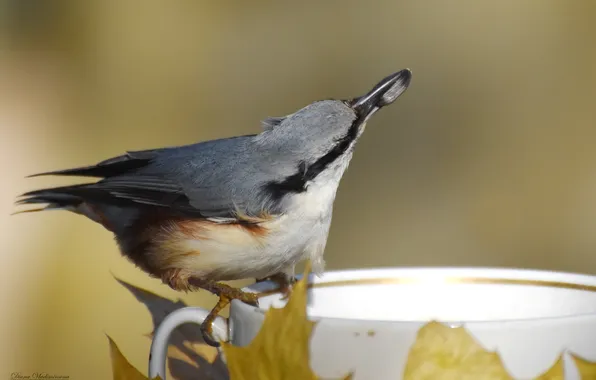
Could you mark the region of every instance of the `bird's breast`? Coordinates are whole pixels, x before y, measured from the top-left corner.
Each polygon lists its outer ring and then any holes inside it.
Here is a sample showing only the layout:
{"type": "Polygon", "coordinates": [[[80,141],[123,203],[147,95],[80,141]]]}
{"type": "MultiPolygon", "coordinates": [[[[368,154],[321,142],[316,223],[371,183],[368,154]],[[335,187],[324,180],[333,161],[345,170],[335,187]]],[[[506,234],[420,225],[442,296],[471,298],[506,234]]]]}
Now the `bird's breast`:
{"type": "Polygon", "coordinates": [[[331,214],[333,205],[341,177],[341,173],[332,172],[328,173],[323,173],[313,181],[307,183],[306,190],[301,193],[295,194],[290,197],[287,206],[287,213],[291,213],[297,216],[305,219],[324,220],[331,214]]]}
{"type": "Polygon", "coordinates": [[[290,196],[280,215],[269,215],[258,223],[219,223],[214,221],[185,219],[177,220],[160,220],[147,226],[137,238],[144,239],[146,244],[137,244],[143,251],[143,259],[156,272],[163,272],[173,269],[182,269],[195,276],[218,281],[256,277],[265,277],[293,266],[303,259],[310,259],[314,271],[319,272],[323,270],[324,262],[322,257],[326,244],[331,221],[333,205],[339,181],[337,176],[324,175],[309,183],[304,192],[290,196]]]}

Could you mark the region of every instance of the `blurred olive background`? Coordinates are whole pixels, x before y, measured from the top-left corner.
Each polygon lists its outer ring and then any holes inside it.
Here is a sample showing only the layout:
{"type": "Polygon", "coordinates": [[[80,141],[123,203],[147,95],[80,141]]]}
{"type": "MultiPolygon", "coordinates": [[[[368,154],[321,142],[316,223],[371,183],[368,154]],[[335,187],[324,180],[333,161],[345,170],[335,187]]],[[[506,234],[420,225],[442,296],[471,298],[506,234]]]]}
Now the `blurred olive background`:
{"type": "Polygon", "coordinates": [[[409,91],[394,105],[377,114],[364,135],[338,193],[326,257],[329,269],[395,266],[503,266],[596,273],[596,22],[595,1],[508,0],[504,1],[361,1],[241,2],[105,0],[75,1],[1,0],[0,101],[1,235],[3,244],[1,263],[0,378],[18,371],[69,375],[71,379],[108,379],[111,375],[106,333],[113,337],[133,365],[145,372],[150,340],[143,336],[152,329],[149,312],[115,281],[113,275],[169,298],[181,298],[194,305],[211,306],[215,298],[205,294],[180,295],[136,269],[120,256],[109,232],[83,217],[64,212],[12,215],[15,196],[33,188],[71,183],[61,178],[23,178],[32,173],[89,164],[129,150],[181,144],[259,131],[261,118],[287,114],[317,99],[349,98],[363,93],[388,73],[407,67],[415,74],[409,91]]]}

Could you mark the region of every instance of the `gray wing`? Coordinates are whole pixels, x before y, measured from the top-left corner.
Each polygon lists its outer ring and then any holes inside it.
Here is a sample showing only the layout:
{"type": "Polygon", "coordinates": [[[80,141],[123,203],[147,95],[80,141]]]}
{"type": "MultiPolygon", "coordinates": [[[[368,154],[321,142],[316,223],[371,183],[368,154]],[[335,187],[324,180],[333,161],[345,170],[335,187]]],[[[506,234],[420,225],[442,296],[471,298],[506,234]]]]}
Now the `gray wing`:
{"type": "MultiPolygon", "coordinates": [[[[65,175],[103,177],[100,181],[90,184],[67,186],[59,189],[61,193],[108,204],[145,206],[150,207],[167,207],[169,211],[203,217],[233,218],[238,210],[249,215],[257,215],[268,207],[267,203],[270,199],[266,192],[266,187],[287,175],[280,164],[284,160],[277,153],[258,148],[254,143],[253,136],[242,136],[226,139],[215,140],[179,147],[132,152],[86,167],[43,173],[38,175],[65,175]]],[[[25,195],[38,195],[39,191],[25,195]]]]}
{"type": "Polygon", "coordinates": [[[164,177],[178,184],[188,200],[189,205],[206,217],[233,217],[235,211],[240,211],[249,215],[259,215],[264,211],[276,214],[276,208],[268,188],[273,184],[281,181],[297,169],[288,165],[288,157],[281,151],[255,143],[254,136],[244,136],[212,141],[182,148],[164,155],[162,159],[156,160],[156,164],[139,172],[153,174],[162,171],[164,177]]]}

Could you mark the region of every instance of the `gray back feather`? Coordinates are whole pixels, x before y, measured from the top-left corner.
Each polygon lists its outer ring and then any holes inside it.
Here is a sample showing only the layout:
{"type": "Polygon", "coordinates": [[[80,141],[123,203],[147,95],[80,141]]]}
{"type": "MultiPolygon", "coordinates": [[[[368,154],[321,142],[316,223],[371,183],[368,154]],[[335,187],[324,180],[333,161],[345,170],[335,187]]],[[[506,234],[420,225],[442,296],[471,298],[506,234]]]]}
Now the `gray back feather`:
{"type": "Polygon", "coordinates": [[[160,150],[152,164],[137,171],[137,175],[157,175],[180,185],[194,207],[207,217],[230,217],[230,211],[237,209],[250,215],[258,215],[264,211],[275,213],[278,205],[274,204],[263,189],[268,183],[281,181],[314,162],[328,152],[338,140],[345,136],[356,117],[354,111],[341,101],[327,100],[313,103],[286,117],[269,119],[264,124],[264,131],[258,135],[244,136],[208,141],[181,147],[160,150]]]}

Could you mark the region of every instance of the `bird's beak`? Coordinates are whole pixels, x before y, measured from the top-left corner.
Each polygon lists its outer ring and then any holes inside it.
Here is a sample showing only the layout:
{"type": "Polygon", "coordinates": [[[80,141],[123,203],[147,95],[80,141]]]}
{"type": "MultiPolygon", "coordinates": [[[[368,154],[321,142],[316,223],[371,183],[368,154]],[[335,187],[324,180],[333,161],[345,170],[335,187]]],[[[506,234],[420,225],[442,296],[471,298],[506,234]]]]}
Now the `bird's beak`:
{"type": "Polygon", "coordinates": [[[360,118],[367,119],[379,109],[394,102],[408,87],[410,83],[412,75],[411,71],[408,69],[404,69],[389,76],[380,81],[370,92],[363,96],[356,98],[351,102],[351,106],[356,112],[360,118]]]}

